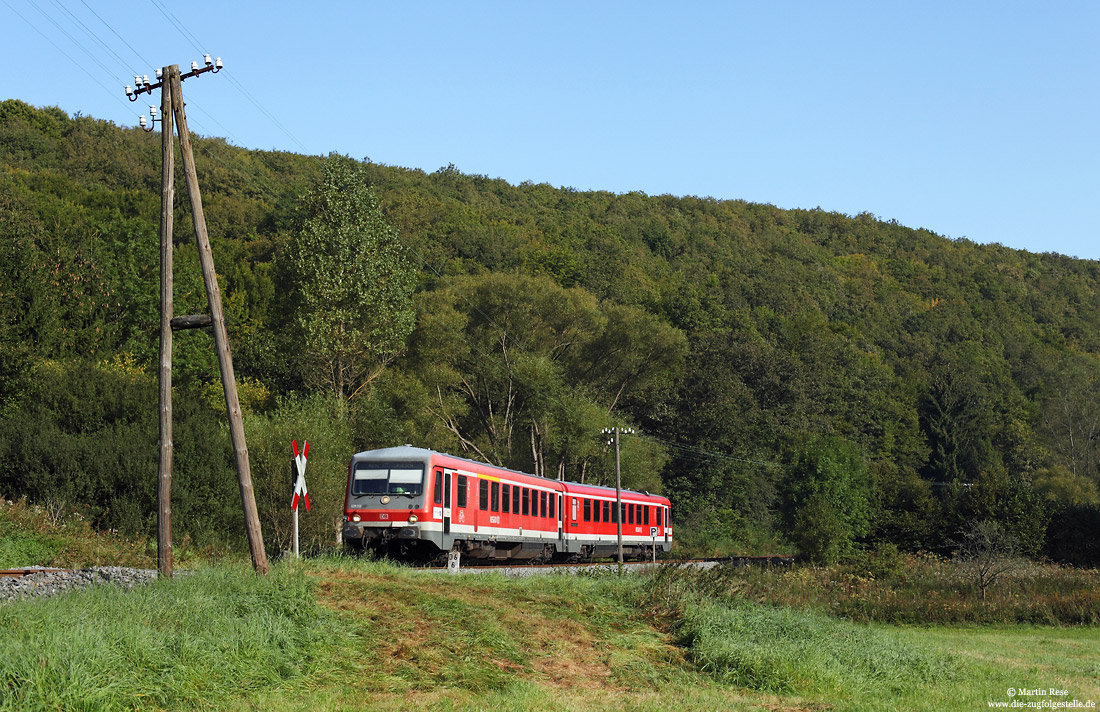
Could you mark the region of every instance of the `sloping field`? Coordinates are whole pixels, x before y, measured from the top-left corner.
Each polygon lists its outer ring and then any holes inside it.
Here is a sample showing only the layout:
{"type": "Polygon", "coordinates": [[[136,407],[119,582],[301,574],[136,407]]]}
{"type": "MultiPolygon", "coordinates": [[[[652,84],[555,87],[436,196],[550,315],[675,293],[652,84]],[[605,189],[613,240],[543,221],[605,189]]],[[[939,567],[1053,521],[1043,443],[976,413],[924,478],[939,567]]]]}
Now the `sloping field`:
{"type": "Polygon", "coordinates": [[[546,577],[512,580],[493,574],[462,576],[345,559],[276,565],[268,579],[257,577],[245,566],[219,565],[126,592],[108,587],[71,593],[57,598],[0,605],[0,710],[75,709],[384,710],[773,710],[988,709],[991,702],[1018,700],[1100,701],[1100,630],[1093,628],[987,627],[927,628],[851,623],[818,613],[655,590],[654,578],[643,576],[546,577]],[[1009,688],[1067,690],[1061,696],[1009,697],[1009,688]]]}

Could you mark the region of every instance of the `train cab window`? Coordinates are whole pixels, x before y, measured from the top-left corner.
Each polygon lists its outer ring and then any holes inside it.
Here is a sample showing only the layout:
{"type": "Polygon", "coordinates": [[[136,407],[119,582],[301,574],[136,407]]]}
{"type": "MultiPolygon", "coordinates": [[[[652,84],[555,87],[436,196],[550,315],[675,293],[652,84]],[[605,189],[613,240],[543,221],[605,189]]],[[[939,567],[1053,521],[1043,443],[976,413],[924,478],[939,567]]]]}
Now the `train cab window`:
{"type": "Polygon", "coordinates": [[[502,484],[502,509],[503,513],[509,513],[510,511],[511,486],[508,484],[502,484]]]}
{"type": "Polygon", "coordinates": [[[467,477],[463,475],[459,475],[457,479],[457,507],[462,508],[467,507],[467,477]]]}
{"type": "Polygon", "coordinates": [[[522,488],[522,514],[525,516],[529,515],[529,506],[530,490],[527,488],[522,488]]]}
{"type": "Polygon", "coordinates": [[[650,506],[644,506],[642,510],[644,519],[643,525],[648,526],[650,523],[650,506]]]}
{"type": "Polygon", "coordinates": [[[479,508],[483,511],[488,510],[489,506],[489,481],[480,478],[479,483],[479,508]]]}
{"type": "Polygon", "coordinates": [[[442,484],[443,474],[441,470],[436,470],[434,478],[434,491],[433,500],[435,504],[442,504],[442,491],[443,487],[442,484]]]}
{"type": "Polygon", "coordinates": [[[544,491],[540,491],[539,496],[539,516],[544,518],[547,517],[547,493],[544,491]]]}
{"type": "Polygon", "coordinates": [[[496,512],[500,511],[500,482],[492,482],[490,486],[490,493],[491,503],[490,501],[491,511],[496,512]]]}
{"type": "Polygon", "coordinates": [[[590,523],[592,514],[592,503],[590,499],[585,499],[583,503],[583,520],[590,523]]]}
{"type": "Polygon", "coordinates": [[[662,526],[662,515],[663,509],[659,507],[655,511],[656,517],[656,526],[662,526]]]}

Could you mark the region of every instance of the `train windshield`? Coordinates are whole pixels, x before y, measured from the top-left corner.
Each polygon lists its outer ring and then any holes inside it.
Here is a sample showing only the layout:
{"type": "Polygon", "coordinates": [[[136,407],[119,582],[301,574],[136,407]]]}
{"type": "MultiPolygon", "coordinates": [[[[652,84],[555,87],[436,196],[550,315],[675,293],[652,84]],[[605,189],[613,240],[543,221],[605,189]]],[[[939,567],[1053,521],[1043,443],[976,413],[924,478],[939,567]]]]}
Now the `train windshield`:
{"type": "Polygon", "coordinates": [[[423,492],[424,465],[417,463],[400,463],[358,462],[354,467],[352,494],[357,495],[382,494],[417,496],[423,492]]]}

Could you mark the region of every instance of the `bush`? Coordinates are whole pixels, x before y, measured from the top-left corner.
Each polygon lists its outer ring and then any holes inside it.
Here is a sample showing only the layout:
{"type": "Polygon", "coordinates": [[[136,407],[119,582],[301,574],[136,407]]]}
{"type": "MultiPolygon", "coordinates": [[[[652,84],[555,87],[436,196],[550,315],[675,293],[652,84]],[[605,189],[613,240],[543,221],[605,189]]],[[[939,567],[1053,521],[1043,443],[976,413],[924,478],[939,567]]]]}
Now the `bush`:
{"type": "Polygon", "coordinates": [[[301,449],[307,440],[310,445],[306,477],[312,508],[307,512],[303,504],[299,505],[300,544],[303,549],[316,551],[335,548],[342,523],[348,464],[353,453],[352,431],[346,409],[342,402],[330,396],[316,396],[280,398],[275,409],[266,414],[246,414],[245,422],[256,497],[266,546],[272,551],[289,550],[292,546],[292,441],[296,439],[301,449]]]}
{"type": "MultiPolygon", "coordinates": [[[[136,535],[155,533],[156,516],[158,442],[157,395],[155,379],[124,363],[46,362],[36,367],[27,393],[18,406],[0,421],[0,494],[27,498],[36,503],[53,503],[66,508],[81,507],[94,526],[136,535]]],[[[227,429],[198,395],[182,388],[174,391],[174,428],[173,531],[178,536],[189,534],[197,541],[233,541],[243,527],[227,429]]]]}

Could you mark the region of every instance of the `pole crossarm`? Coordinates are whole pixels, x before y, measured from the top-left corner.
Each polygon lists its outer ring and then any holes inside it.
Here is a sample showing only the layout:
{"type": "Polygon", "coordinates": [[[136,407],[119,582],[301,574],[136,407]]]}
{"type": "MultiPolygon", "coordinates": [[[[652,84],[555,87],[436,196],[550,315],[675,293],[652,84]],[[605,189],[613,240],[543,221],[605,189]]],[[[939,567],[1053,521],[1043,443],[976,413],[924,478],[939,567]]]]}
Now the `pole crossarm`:
{"type": "MultiPolygon", "coordinates": [[[[146,93],[151,94],[154,90],[163,88],[165,79],[163,71],[157,69],[157,78],[161,80],[150,84],[147,75],[135,75],[135,86],[126,85],[125,92],[130,101],[136,101],[139,95],[146,93]]],[[[211,60],[211,55],[207,54],[204,57],[204,66],[200,68],[197,62],[192,62],[192,70],[179,76],[180,81],[208,72],[218,73],[224,66],[220,57],[211,60]]]]}

